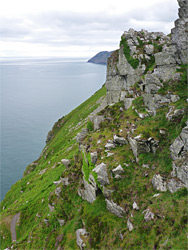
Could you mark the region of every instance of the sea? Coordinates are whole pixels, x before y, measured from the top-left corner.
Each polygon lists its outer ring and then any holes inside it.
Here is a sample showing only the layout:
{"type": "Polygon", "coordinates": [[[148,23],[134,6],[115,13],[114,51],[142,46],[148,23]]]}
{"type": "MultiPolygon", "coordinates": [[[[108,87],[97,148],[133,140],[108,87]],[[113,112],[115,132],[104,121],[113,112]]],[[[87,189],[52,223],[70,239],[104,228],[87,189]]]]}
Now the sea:
{"type": "Polygon", "coordinates": [[[1,192],[1,201],[14,183],[23,177],[23,173],[26,167],[32,162],[38,158],[41,152],[44,147],[47,134],[57,120],[68,113],[92,95],[105,83],[106,73],[106,66],[88,63],[86,58],[32,58],[0,58],[1,114],[1,166],[0,170],[1,192]]]}

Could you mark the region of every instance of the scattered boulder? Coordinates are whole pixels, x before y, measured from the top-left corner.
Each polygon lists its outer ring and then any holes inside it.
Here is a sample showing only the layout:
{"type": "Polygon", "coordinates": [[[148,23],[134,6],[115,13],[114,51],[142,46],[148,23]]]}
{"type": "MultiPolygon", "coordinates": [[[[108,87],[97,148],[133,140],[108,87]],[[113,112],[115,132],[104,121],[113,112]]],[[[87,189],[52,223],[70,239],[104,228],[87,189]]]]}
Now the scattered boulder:
{"type": "Polygon", "coordinates": [[[113,139],[114,143],[123,145],[128,143],[126,139],[124,137],[120,137],[116,135],[114,135],[114,139],[113,137],[114,141],[113,139]]]}
{"type": "Polygon", "coordinates": [[[85,244],[83,239],[88,237],[88,231],[87,233],[85,229],[79,229],[77,230],[76,231],[76,240],[78,247],[82,250],[83,250],[86,245],[87,244],[85,244]]]}
{"type": "Polygon", "coordinates": [[[108,174],[107,172],[107,168],[106,164],[102,163],[101,164],[96,166],[92,171],[95,171],[93,172],[97,173],[97,179],[99,183],[103,186],[109,184],[108,174]]]}
{"type": "Polygon", "coordinates": [[[148,44],[147,46],[146,44],[144,50],[147,55],[152,55],[154,51],[154,46],[152,44],[148,44]]]}
{"type": "Polygon", "coordinates": [[[154,219],[154,213],[151,212],[149,208],[143,211],[144,214],[145,212],[144,220],[147,222],[154,219]]]}
{"type": "Polygon", "coordinates": [[[169,191],[172,193],[176,192],[176,191],[184,186],[182,182],[178,181],[175,179],[170,179],[168,182],[167,186],[169,191]]]}
{"type": "Polygon", "coordinates": [[[105,120],[104,116],[100,115],[93,115],[95,116],[90,116],[91,123],[92,121],[94,125],[94,131],[99,130],[97,129],[101,129],[100,128],[101,123],[105,120]]]}
{"type": "Polygon", "coordinates": [[[131,231],[134,229],[133,225],[129,219],[128,218],[127,224],[128,230],[131,231]]]}
{"type": "Polygon", "coordinates": [[[131,107],[132,103],[135,98],[125,98],[124,102],[124,106],[126,110],[130,108],[128,107],[131,107]]]}
{"type": "Polygon", "coordinates": [[[135,210],[139,210],[139,207],[136,202],[133,202],[133,209],[135,210]]]}
{"type": "Polygon", "coordinates": [[[87,128],[83,128],[80,133],[78,133],[76,137],[76,141],[81,144],[84,139],[86,138],[88,131],[88,129],[87,128]]]}
{"type": "Polygon", "coordinates": [[[94,179],[92,175],[90,175],[90,183],[87,182],[83,176],[83,182],[82,182],[84,186],[84,188],[78,190],[78,195],[82,197],[82,199],[86,200],[90,203],[93,203],[96,199],[96,193],[97,189],[98,189],[94,179]]]}
{"type": "Polygon", "coordinates": [[[182,131],[179,136],[178,136],[170,147],[171,155],[172,159],[175,160],[183,158],[185,155],[187,151],[188,153],[188,126],[187,126],[183,128],[182,131]]]}
{"type": "Polygon", "coordinates": [[[170,108],[166,116],[167,120],[169,120],[173,121],[178,120],[182,118],[185,112],[185,111],[184,109],[180,109],[174,110],[174,107],[170,107],[170,108]]]}
{"type": "Polygon", "coordinates": [[[47,170],[47,168],[44,169],[39,172],[40,175],[44,174],[47,170]]]}
{"type": "Polygon", "coordinates": [[[172,174],[171,172],[172,177],[176,177],[177,178],[181,181],[184,186],[188,188],[188,156],[186,156],[183,160],[174,162],[173,163],[172,165],[173,169],[172,174]]]}
{"type": "Polygon", "coordinates": [[[97,161],[98,158],[97,153],[98,152],[91,152],[90,155],[91,159],[91,163],[95,165],[97,161]]]}
{"type": "Polygon", "coordinates": [[[115,148],[115,144],[114,143],[110,143],[108,142],[105,146],[106,149],[110,150],[115,148]]]}
{"type": "Polygon", "coordinates": [[[158,147],[158,141],[157,141],[153,138],[149,137],[151,138],[145,139],[141,139],[141,136],[138,136],[134,138],[129,137],[128,139],[132,149],[133,153],[134,154],[136,158],[141,154],[143,153],[150,152],[155,153],[158,147]]]}
{"type": "Polygon", "coordinates": [[[114,178],[117,179],[117,180],[122,178],[121,175],[117,174],[117,176],[116,174],[114,178]]]}
{"type": "Polygon", "coordinates": [[[155,189],[160,190],[158,191],[166,192],[167,190],[167,186],[166,181],[165,183],[163,176],[162,178],[160,174],[155,174],[157,175],[154,175],[152,179],[152,183],[155,189]]]}
{"type": "Polygon", "coordinates": [[[59,197],[60,197],[61,191],[62,191],[60,187],[57,187],[55,191],[56,196],[59,197]]]}
{"type": "Polygon", "coordinates": [[[65,186],[69,185],[69,181],[68,177],[64,178],[61,178],[61,183],[65,186]]]}
{"type": "Polygon", "coordinates": [[[54,206],[53,206],[49,204],[48,205],[50,212],[53,212],[54,210],[54,206]]]}
{"type": "Polygon", "coordinates": [[[63,165],[67,167],[70,166],[70,160],[66,159],[62,159],[61,161],[63,164],[63,165]]]}
{"type": "Polygon", "coordinates": [[[62,226],[65,224],[65,220],[61,219],[58,219],[59,225],[62,226]]]}
{"type": "Polygon", "coordinates": [[[116,168],[111,171],[116,175],[119,175],[124,173],[125,172],[121,165],[119,164],[116,168]]]}
{"type": "Polygon", "coordinates": [[[111,200],[111,201],[107,199],[105,199],[107,205],[107,209],[112,213],[116,215],[118,217],[122,217],[126,214],[125,213],[124,209],[120,206],[119,206],[111,200]]]}

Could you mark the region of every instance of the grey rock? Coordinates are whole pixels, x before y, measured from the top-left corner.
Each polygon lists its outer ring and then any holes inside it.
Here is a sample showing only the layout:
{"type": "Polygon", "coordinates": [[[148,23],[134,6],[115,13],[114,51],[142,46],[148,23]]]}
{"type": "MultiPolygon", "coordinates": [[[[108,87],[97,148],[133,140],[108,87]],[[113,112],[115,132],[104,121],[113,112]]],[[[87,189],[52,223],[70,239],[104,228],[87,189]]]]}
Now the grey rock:
{"type": "Polygon", "coordinates": [[[100,115],[93,115],[95,116],[90,116],[90,120],[93,122],[94,126],[94,131],[99,130],[97,129],[101,129],[100,128],[101,123],[105,120],[104,116],[100,115]]]}
{"type": "Polygon", "coordinates": [[[107,189],[104,185],[103,190],[103,194],[105,197],[105,198],[109,199],[114,191],[109,189],[107,189]]]}
{"type": "Polygon", "coordinates": [[[69,181],[68,177],[64,178],[61,178],[61,183],[65,186],[69,185],[69,181]]]}
{"type": "Polygon", "coordinates": [[[145,212],[144,220],[147,222],[154,219],[154,213],[151,212],[149,208],[143,211],[144,214],[145,212]]]}
{"type": "Polygon", "coordinates": [[[183,158],[186,152],[188,152],[188,126],[187,126],[183,128],[182,131],[179,136],[175,139],[173,143],[170,147],[171,155],[172,159],[175,160],[183,158]]]}
{"type": "Polygon", "coordinates": [[[80,133],[78,133],[76,137],[76,141],[79,143],[83,143],[82,142],[85,138],[86,137],[88,132],[87,128],[83,128],[80,133]]]}
{"type": "Polygon", "coordinates": [[[60,197],[61,191],[62,191],[60,187],[57,187],[55,191],[56,196],[59,197],[60,197]]]}
{"type": "Polygon", "coordinates": [[[40,175],[44,174],[47,170],[47,168],[44,169],[39,172],[40,175]]]}
{"type": "Polygon", "coordinates": [[[126,139],[124,137],[120,137],[116,135],[114,135],[114,139],[113,137],[114,141],[114,143],[121,144],[123,145],[128,143],[126,139]]]}
{"type": "Polygon", "coordinates": [[[54,206],[53,206],[49,204],[48,205],[50,212],[53,212],[54,210],[54,206]]]}
{"type": "Polygon", "coordinates": [[[121,165],[119,164],[116,168],[111,171],[116,175],[119,175],[124,173],[125,172],[121,165]]]}
{"type": "Polygon", "coordinates": [[[78,247],[82,250],[84,249],[86,245],[85,244],[83,240],[83,236],[84,238],[88,237],[88,231],[87,233],[85,229],[77,229],[76,232],[76,240],[78,247]]]}
{"type": "Polygon", "coordinates": [[[135,210],[139,210],[139,208],[136,202],[134,202],[133,205],[133,209],[135,210]]]}
{"type": "Polygon", "coordinates": [[[83,181],[84,189],[79,189],[78,191],[78,195],[82,197],[82,199],[86,200],[90,203],[92,203],[96,200],[96,196],[97,186],[95,182],[93,181],[94,177],[92,180],[92,184],[87,182],[83,176],[83,181]]]}
{"type": "Polygon", "coordinates": [[[65,224],[65,220],[61,219],[58,219],[59,225],[62,226],[65,224]]]}
{"type": "Polygon", "coordinates": [[[66,159],[62,159],[61,161],[63,164],[64,165],[67,167],[70,166],[70,160],[66,159]]]}
{"type": "Polygon", "coordinates": [[[90,155],[91,159],[91,163],[94,164],[96,164],[98,158],[97,153],[98,152],[91,152],[90,155]]]}
{"type": "Polygon", "coordinates": [[[176,61],[174,57],[174,53],[160,52],[158,53],[156,53],[154,54],[155,58],[156,65],[159,66],[174,64],[175,66],[176,62],[176,61]]]}
{"type": "Polygon", "coordinates": [[[173,170],[171,174],[172,176],[177,178],[181,181],[184,186],[188,188],[188,156],[186,156],[183,160],[179,161],[173,162],[172,166],[173,168],[173,170]]]}
{"type": "Polygon", "coordinates": [[[130,107],[131,107],[132,103],[134,99],[135,98],[125,98],[124,102],[124,106],[126,110],[130,107]]]}
{"type": "Polygon", "coordinates": [[[127,224],[128,230],[131,231],[134,229],[133,225],[129,219],[128,218],[127,224]]]}
{"type": "Polygon", "coordinates": [[[117,179],[117,180],[122,178],[121,175],[117,174],[117,176],[116,174],[114,178],[117,179]]]}
{"type": "Polygon", "coordinates": [[[114,155],[114,153],[107,152],[107,156],[105,157],[109,157],[114,155]]]}
{"type": "Polygon", "coordinates": [[[172,193],[176,192],[176,191],[184,186],[181,182],[174,179],[170,179],[167,184],[168,190],[172,193]]]}
{"type": "Polygon", "coordinates": [[[111,200],[111,201],[107,199],[105,199],[107,205],[107,209],[112,213],[119,217],[123,217],[125,214],[125,213],[124,209],[120,206],[119,206],[111,200]]]}
{"type": "Polygon", "coordinates": [[[105,146],[106,149],[110,150],[115,148],[115,144],[113,143],[107,143],[105,146]]]}
{"type": "Polygon", "coordinates": [[[151,44],[147,45],[146,45],[144,49],[146,54],[148,55],[152,55],[154,51],[154,46],[151,44]]]}
{"type": "Polygon", "coordinates": [[[106,164],[102,163],[101,164],[96,166],[92,171],[96,173],[97,173],[97,179],[99,183],[103,186],[109,184],[108,174],[107,172],[107,168],[106,164]]]}
{"type": "Polygon", "coordinates": [[[138,136],[134,138],[129,137],[128,139],[132,149],[133,153],[135,156],[136,157],[142,153],[150,152],[155,153],[158,147],[158,141],[154,140],[153,138],[143,139],[142,139],[138,136]]]}
{"type": "Polygon", "coordinates": [[[160,174],[155,174],[157,175],[154,175],[152,179],[152,183],[155,189],[160,190],[158,191],[166,192],[167,190],[167,186],[166,181],[165,183],[163,176],[162,178],[160,174]]]}

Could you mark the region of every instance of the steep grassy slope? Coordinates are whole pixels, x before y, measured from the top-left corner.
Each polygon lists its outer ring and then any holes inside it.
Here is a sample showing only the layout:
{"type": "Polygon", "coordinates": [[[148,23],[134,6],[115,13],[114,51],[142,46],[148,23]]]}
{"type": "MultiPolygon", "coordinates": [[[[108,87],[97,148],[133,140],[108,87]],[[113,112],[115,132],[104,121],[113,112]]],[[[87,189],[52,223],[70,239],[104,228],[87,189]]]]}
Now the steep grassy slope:
{"type": "MultiPolygon", "coordinates": [[[[172,194],[168,191],[164,193],[156,191],[151,184],[153,175],[159,173],[168,178],[172,168],[172,164],[169,147],[185,125],[186,113],[176,120],[169,121],[165,118],[169,107],[163,107],[158,110],[156,116],[148,116],[141,120],[135,110],[145,111],[142,96],[136,98],[129,109],[125,111],[123,102],[116,103],[112,106],[108,106],[99,113],[106,118],[98,131],[93,131],[87,117],[99,104],[95,103],[107,93],[104,86],[80,106],[57,122],[48,136],[48,142],[39,159],[27,167],[24,177],[12,187],[1,204],[1,249],[11,246],[15,249],[78,249],[76,242],[76,230],[85,227],[90,236],[84,238],[87,249],[186,249],[187,243],[186,235],[187,215],[187,208],[186,204],[187,190],[183,188],[172,194]],[[111,199],[125,209],[126,213],[123,217],[119,218],[107,210],[104,196],[100,191],[95,201],[91,204],[84,200],[77,194],[83,174],[84,160],[75,137],[82,128],[88,126],[90,130],[83,142],[90,152],[98,151],[97,165],[103,162],[107,164],[110,184],[105,187],[113,191],[111,199]],[[141,134],[146,138],[151,136],[159,141],[159,147],[155,154],[149,153],[140,154],[137,163],[129,144],[119,146],[111,150],[112,156],[108,156],[104,146],[108,140],[112,140],[114,135],[125,136],[134,127],[134,136],[141,134]],[[10,221],[17,212],[22,213],[16,227],[17,241],[12,244],[10,232],[10,221]],[[119,164],[123,165],[124,173],[121,179],[115,179],[111,170],[119,164]],[[58,181],[60,177],[64,178],[68,177],[69,185],[60,184],[61,192],[57,195],[54,181],[58,181]],[[143,211],[149,208],[155,215],[154,219],[146,223],[143,211]],[[60,160],[65,158],[70,159],[70,167],[65,167],[60,160]],[[127,227],[128,217],[134,226],[133,230],[129,231],[127,227]],[[139,211],[133,210],[132,205],[135,200],[139,206],[139,211]],[[159,133],[160,129],[166,131],[165,135],[159,133]],[[153,197],[157,193],[161,193],[158,197],[153,197]],[[64,225],[60,225],[60,221],[64,220],[64,225]],[[144,168],[145,164],[149,168],[144,168]]],[[[165,84],[159,91],[162,95],[171,92],[180,96],[180,100],[172,104],[177,108],[187,110],[187,75],[186,68],[182,66],[181,70],[181,81],[175,81],[165,84]]]]}

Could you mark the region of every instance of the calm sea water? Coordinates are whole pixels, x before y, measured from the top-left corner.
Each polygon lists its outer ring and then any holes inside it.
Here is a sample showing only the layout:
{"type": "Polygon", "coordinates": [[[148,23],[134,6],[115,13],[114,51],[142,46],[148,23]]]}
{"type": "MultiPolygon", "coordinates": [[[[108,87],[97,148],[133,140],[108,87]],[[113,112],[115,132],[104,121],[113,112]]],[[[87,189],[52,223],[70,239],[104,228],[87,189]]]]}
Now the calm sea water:
{"type": "Polygon", "coordinates": [[[1,98],[1,199],[3,199],[6,193],[15,182],[22,178],[26,166],[38,158],[45,144],[46,137],[48,132],[59,118],[65,115],[84,101],[100,88],[105,81],[106,67],[102,65],[89,64],[84,61],[59,59],[18,59],[5,60],[1,59],[0,64],[1,98]]]}

